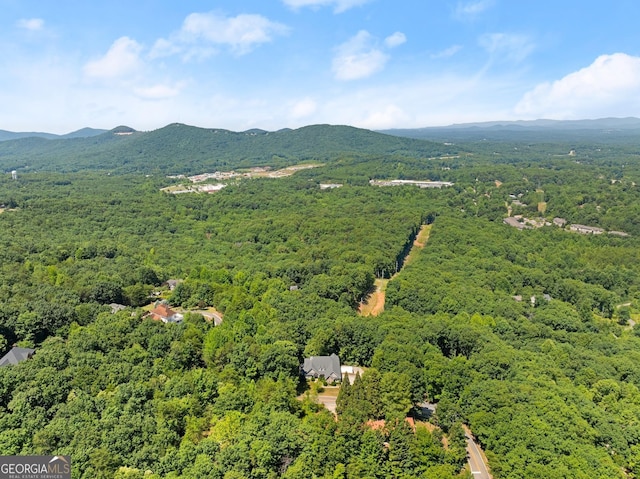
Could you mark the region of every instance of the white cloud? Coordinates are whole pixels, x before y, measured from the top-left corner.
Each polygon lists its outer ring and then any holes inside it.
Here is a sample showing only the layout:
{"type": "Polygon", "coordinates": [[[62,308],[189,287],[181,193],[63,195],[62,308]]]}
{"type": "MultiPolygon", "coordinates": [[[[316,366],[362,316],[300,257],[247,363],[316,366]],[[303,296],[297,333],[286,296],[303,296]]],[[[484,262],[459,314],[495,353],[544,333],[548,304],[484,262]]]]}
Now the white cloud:
{"type": "Polygon", "coordinates": [[[106,54],[101,58],[88,62],[84,67],[84,72],[86,76],[96,78],[112,79],[132,73],[138,70],[141,65],[140,54],[142,50],[142,46],[134,40],[127,37],[121,37],[114,42],[106,54]]]}
{"type": "Polygon", "coordinates": [[[461,45],[452,45],[452,46],[440,51],[430,55],[431,60],[432,59],[439,59],[452,57],[454,55],[463,48],[461,45]]]}
{"type": "Polygon", "coordinates": [[[44,25],[44,20],[39,18],[33,18],[29,19],[23,19],[19,20],[16,24],[19,28],[25,29],[31,31],[39,31],[43,29],[44,25]]]}
{"type": "Polygon", "coordinates": [[[168,40],[163,38],[159,38],[154,44],[149,54],[149,56],[153,59],[161,57],[165,57],[180,53],[181,49],[178,45],[168,40]]]}
{"type": "Polygon", "coordinates": [[[179,95],[184,86],[184,83],[180,83],[175,85],[158,84],[146,87],[139,87],[134,89],[134,93],[141,98],[155,100],[170,98],[179,95]]]}
{"type": "Polygon", "coordinates": [[[471,19],[477,16],[495,5],[495,0],[478,0],[471,2],[459,2],[454,12],[454,17],[460,20],[471,19]]]}
{"type": "Polygon", "coordinates": [[[528,36],[519,34],[495,33],[482,35],[479,39],[479,43],[487,52],[491,54],[494,59],[499,59],[519,63],[532,53],[536,46],[528,36]]]}
{"type": "Polygon", "coordinates": [[[333,71],[336,78],[340,80],[354,80],[368,77],[383,69],[390,56],[374,46],[374,38],[366,31],[362,30],[346,42],[338,47],[336,55],[333,60],[333,71]]]}
{"type": "Polygon", "coordinates": [[[432,75],[424,75],[407,78],[398,83],[372,85],[362,88],[344,90],[340,95],[322,99],[322,109],[312,118],[318,123],[346,124],[373,129],[398,128],[413,128],[454,123],[503,119],[512,119],[514,114],[512,110],[513,99],[509,100],[505,93],[511,89],[513,85],[498,78],[477,74],[456,75],[440,73],[432,75]]]}
{"type": "Polygon", "coordinates": [[[542,83],[524,95],[515,108],[517,114],[533,118],[575,119],[611,116],[621,116],[640,115],[640,57],[632,56],[622,53],[617,53],[610,55],[601,55],[590,65],[553,82],[542,83]]]}
{"type": "Polygon", "coordinates": [[[360,124],[361,127],[372,129],[383,129],[392,128],[397,125],[400,125],[406,122],[410,118],[403,109],[394,104],[390,104],[382,107],[371,112],[364,118],[360,124]]]}
{"type": "Polygon", "coordinates": [[[298,9],[304,7],[309,7],[316,8],[328,6],[334,6],[334,13],[342,13],[352,8],[366,4],[372,0],[282,0],[284,4],[294,9],[298,9]]]}
{"type": "Polygon", "coordinates": [[[271,42],[275,36],[287,34],[290,28],[282,24],[271,21],[265,17],[255,14],[242,14],[235,17],[227,17],[211,13],[192,13],[186,17],[180,30],[171,35],[168,39],[159,39],[151,50],[150,57],[155,58],[181,53],[188,59],[194,57],[206,57],[216,52],[215,46],[227,46],[235,53],[240,55],[248,53],[260,44],[271,42]]]}
{"type": "Polygon", "coordinates": [[[294,119],[299,119],[307,117],[315,113],[317,109],[317,102],[310,98],[304,98],[294,104],[290,111],[290,116],[294,119]]]}
{"type": "Polygon", "coordinates": [[[195,77],[187,83],[176,82],[169,78],[158,78],[158,72],[147,72],[148,65],[135,76],[122,83],[77,82],[78,65],[71,59],[56,58],[57,63],[34,62],[33,58],[18,58],[5,73],[11,80],[20,81],[22,92],[17,96],[14,89],[0,90],[0,101],[6,108],[0,110],[0,123],[16,131],[38,130],[65,133],[86,126],[109,129],[122,123],[141,130],[155,129],[176,121],[204,127],[218,127],[241,131],[255,127],[270,130],[316,123],[348,124],[367,128],[414,127],[472,121],[514,119],[513,105],[519,100],[506,94],[515,89],[513,83],[505,82],[498,77],[437,72],[427,75],[407,75],[399,82],[389,83],[343,84],[338,90],[320,77],[283,85],[271,86],[259,83],[251,90],[239,90],[195,77]]]}
{"type": "Polygon", "coordinates": [[[407,39],[405,34],[401,32],[396,32],[389,36],[385,39],[385,45],[389,48],[394,48],[405,43],[407,39]]]}

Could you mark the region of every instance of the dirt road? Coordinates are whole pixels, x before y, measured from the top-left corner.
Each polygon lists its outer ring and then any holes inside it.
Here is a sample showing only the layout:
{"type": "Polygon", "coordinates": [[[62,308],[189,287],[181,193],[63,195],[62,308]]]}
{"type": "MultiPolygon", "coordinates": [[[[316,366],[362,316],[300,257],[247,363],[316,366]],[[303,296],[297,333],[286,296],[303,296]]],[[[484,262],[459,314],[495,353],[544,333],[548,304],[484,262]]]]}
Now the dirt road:
{"type": "MultiPolygon", "coordinates": [[[[389,279],[381,279],[379,278],[375,280],[375,291],[370,294],[360,306],[359,313],[362,316],[376,316],[384,311],[385,301],[385,291],[389,279]]],[[[432,225],[422,225],[422,226],[415,239],[412,247],[404,263],[403,267],[415,260],[418,253],[427,243],[430,233],[432,225]]],[[[392,280],[399,272],[391,278],[392,280]]]]}

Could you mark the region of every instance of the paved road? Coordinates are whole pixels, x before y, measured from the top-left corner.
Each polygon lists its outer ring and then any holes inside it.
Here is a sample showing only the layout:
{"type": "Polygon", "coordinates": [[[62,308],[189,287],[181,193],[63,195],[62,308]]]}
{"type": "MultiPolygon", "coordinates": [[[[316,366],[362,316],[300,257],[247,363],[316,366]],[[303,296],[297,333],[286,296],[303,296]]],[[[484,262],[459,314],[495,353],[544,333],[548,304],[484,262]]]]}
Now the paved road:
{"type": "Polygon", "coordinates": [[[324,391],[318,394],[318,402],[324,405],[326,409],[335,414],[336,412],[336,402],[340,387],[338,386],[325,386],[324,391]]]}
{"type": "Polygon", "coordinates": [[[183,312],[190,312],[200,314],[207,319],[214,322],[214,326],[219,326],[223,320],[221,313],[215,312],[208,310],[186,310],[183,312]]]}
{"type": "Polygon", "coordinates": [[[492,479],[492,478],[484,461],[480,448],[476,443],[469,429],[465,426],[464,428],[467,445],[468,462],[474,479],[492,479]]]}

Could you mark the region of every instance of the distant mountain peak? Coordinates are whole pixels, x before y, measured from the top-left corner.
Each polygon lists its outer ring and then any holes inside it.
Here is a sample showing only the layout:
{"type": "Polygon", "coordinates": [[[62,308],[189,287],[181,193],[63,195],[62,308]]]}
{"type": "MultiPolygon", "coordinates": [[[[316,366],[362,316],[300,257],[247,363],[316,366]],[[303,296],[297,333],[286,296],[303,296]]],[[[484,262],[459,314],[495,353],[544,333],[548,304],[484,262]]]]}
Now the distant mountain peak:
{"type": "Polygon", "coordinates": [[[109,131],[112,133],[118,135],[122,135],[131,134],[136,132],[136,130],[130,127],[123,125],[116,127],[109,131]]]}
{"type": "Polygon", "coordinates": [[[256,128],[252,128],[254,129],[245,130],[247,131],[241,132],[247,135],[262,135],[270,133],[268,131],[256,128]]]}
{"type": "Polygon", "coordinates": [[[60,138],[68,138],[66,139],[75,138],[84,138],[96,136],[107,132],[107,130],[101,129],[96,129],[88,127],[85,127],[80,129],[60,136],[60,138]]]}

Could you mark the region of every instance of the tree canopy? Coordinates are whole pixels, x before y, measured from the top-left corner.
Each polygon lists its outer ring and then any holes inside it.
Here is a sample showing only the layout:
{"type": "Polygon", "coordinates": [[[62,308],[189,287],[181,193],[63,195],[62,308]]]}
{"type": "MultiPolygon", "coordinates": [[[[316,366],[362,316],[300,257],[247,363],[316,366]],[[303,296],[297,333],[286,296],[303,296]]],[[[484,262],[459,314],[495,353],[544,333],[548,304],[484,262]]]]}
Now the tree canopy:
{"type": "MultiPolygon", "coordinates": [[[[160,189],[177,182],[166,174],[225,163],[197,161],[213,155],[201,135],[217,136],[253,147],[272,135],[260,132],[237,134],[172,126],[155,136],[164,157],[143,146],[152,136],[96,137],[70,140],[28,140],[78,142],[52,148],[50,170],[0,177],[0,348],[4,354],[14,345],[36,348],[34,357],[17,365],[0,368],[0,454],[68,454],[73,458],[73,478],[259,478],[466,478],[464,425],[468,425],[485,450],[495,478],[636,477],[640,472],[640,329],[640,225],[638,215],[640,174],[636,148],[624,142],[594,143],[582,138],[569,157],[566,143],[470,142],[455,146],[454,154],[436,143],[385,141],[384,137],[340,128],[343,143],[332,143],[336,132],[329,127],[298,131],[298,142],[312,138],[337,150],[315,156],[327,163],[286,178],[242,178],[213,194],[170,195],[160,189]],[[336,416],[317,403],[324,385],[299,378],[303,357],[334,354],[363,371],[334,391],[336,416]],[[91,142],[110,144],[113,174],[85,168],[91,142]],[[441,189],[371,186],[371,179],[441,180],[455,183],[441,189]],[[359,305],[379,284],[386,284],[385,311],[377,316],[359,316],[359,305]],[[159,299],[184,313],[183,322],[168,325],[145,316],[159,299]],[[604,229],[601,235],[584,235],[553,224],[553,218],[604,229]],[[539,228],[519,229],[502,222],[509,214],[538,220],[539,228]],[[423,224],[432,224],[429,241],[405,261],[423,224]],[[371,152],[340,147],[353,139],[373,142],[371,152]],[[112,145],[139,146],[135,162],[112,145]],[[176,152],[203,151],[188,165],[176,152]],[[154,157],[149,170],[139,169],[138,160],[154,157]],[[425,402],[438,404],[430,418],[425,414],[425,402]],[[223,320],[215,327],[211,307],[223,320]],[[321,190],[326,182],[343,186],[321,190]]],[[[266,164],[277,167],[313,158],[295,148],[286,159],[227,152],[235,166],[266,164]]]]}

